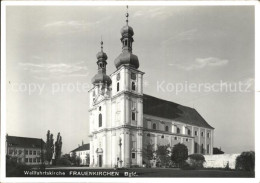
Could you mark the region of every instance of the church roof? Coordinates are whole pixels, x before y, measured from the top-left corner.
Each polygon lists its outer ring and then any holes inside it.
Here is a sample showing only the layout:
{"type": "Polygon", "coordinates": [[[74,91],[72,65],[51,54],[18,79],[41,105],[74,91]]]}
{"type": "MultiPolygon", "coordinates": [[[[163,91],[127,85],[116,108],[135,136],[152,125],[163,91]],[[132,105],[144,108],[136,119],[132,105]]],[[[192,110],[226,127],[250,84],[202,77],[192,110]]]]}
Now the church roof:
{"type": "Polygon", "coordinates": [[[32,148],[40,148],[44,146],[45,144],[45,143],[42,139],[34,138],[25,137],[11,136],[7,136],[7,139],[8,147],[15,147],[32,148]]]}
{"type": "Polygon", "coordinates": [[[185,123],[189,125],[191,125],[208,128],[215,129],[209,125],[205,120],[196,110],[196,109],[185,106],[169,101],[168,101],[151,96],[144,94],[143,97],[143,110],[144,114],[165,118],[185,123]]]}
{"type": "Polygon", "coordinates": [[[84,144],[81,146],[80,146],[77,148],[71,151],[72,152],[80,151],[89,150],[90,149],[89,142],[88,144],[84,144]]]}

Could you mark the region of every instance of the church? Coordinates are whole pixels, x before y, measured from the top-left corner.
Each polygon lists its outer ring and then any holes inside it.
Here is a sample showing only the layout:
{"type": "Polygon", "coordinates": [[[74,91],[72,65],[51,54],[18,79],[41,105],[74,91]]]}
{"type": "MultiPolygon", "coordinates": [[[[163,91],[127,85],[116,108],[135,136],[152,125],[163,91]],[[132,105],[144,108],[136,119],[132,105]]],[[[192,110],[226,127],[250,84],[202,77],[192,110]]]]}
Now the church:
{"type": "Polygon", "coordinates": [[[176,144],[181,143],[187,146],[189,154],[197,153],[204,154],[213,154],[214,130],[195,109],[148,95],[143,93],[143,80],[144,72],[139,69],[139,61],[137,56],[132,53],[134,32],[132,27],[128,25],[128,13],[126,13],[126,25],[122,26],[121,33],[122,51],[114,61],[115,67],[115,71],[109,75],[106,73],[107,55],[103,50],[103,43],[101,40],[101,51],[97,53],[97,73],[91,80],[93,87],[89,91],[90,102],[89,103],[89,111],[90,167],[105,167],[109,168],[122,167],[141,166],[147,161],[143,153],[148,144],[152,144],[155,150],[160,145],[168,145],[172,147],[176,144]]]}

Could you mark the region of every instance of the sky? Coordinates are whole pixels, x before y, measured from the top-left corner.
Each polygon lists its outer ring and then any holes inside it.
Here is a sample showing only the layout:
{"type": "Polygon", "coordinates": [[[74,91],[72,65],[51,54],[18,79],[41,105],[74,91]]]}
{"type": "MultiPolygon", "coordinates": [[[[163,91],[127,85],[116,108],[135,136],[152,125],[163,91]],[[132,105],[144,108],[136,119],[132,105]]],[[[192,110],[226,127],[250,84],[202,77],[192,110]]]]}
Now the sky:
{"type": "MultiPolygon", "coordinates": [[[[134,33],[133,53],[138,56],[140,65],[139,70],[145,72],[144,79],[144,93],[180,104],[195,108],[208,123],[215,128],[214,141],[214,147],[220,147],[225,153],[238,153],[249,150],[254,150],[254,55],[254,8],[250,6],[130,6],[129,11],[129,25],[133,27],[134,33]],[[230,89],[220,90],[220,83],[227,83],[230,89]],[[210,91],[205,89],[205,85],[214,86],[210,91]],[[192,85],[196,85],[196,89],[186,89],[192,85]],[[238,89],[239,82],[243,87],[243,91],[238,89]]],[[[6,12],[6,26],[7,38],[6,51],[7,61],[6,66],[7,114],[6,131],[9,135],[31,137],[46,139],[47,130],[54,134],[55,140],[59,131],[63,139],[62,153],[67,153],[76,148],[79,144],[88,142],[88,117],[89,101],[88,90],[92,87],[91,79],[97,72],[96,55],[100,50],[101,35],[104,43],[104,51],[108,56],[107,74],[115,71],[114,59],[121,53],[120,30],[125,24],[126,7],[120,6],[8,6],[6,12]]]]}

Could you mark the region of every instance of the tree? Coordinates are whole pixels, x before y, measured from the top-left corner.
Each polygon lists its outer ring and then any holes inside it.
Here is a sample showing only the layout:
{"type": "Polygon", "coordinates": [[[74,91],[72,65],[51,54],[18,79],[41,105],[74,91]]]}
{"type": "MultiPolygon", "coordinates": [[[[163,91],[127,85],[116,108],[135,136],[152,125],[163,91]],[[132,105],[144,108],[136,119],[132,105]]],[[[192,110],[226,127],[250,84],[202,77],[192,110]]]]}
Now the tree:
{"type": "Polygon", "coordinates": [[[72,155],[70,159],[73,165],[76,165],[76,152],[72,152],[72,155]]]}
{"type": "Polygon", "coordinates": [[[236,167],[234,167],[238,170],[253,171],[254,171],[255,167],[255,152],[253,151],[250,151],[246,152],[242,152],[236,159],[236,167]]]}
{"type": "Polygon", "coordinates": [[[71,159],[69,154],[65,154],[63,155],[58,159],[57,159],[56,163],[57,165],[70,166],[71,164],[71,159]]]}
{"type": "Polygon", "coordinates": [[[157,161],[161,164],[160,165],[165,167],[165,166],[169,165],[170,161],[170,148],[169,150],[170,146],[168,145],[163,145],[159,146],[158,144],[157,149],[155,152],[157,161]]]}
{"type": "Polygon", "coordinates": [[[89,167],[90,161],[90,155],[88,154],[86,154],[86,165],[88,165],[89,167]]]}
{"type": "Polygon", "coordinates": [[[45,155],[46,159],[50,165],[50,162],[52,159],[54,151],[54,145],[53,134],[50,133],[50,130],[48,130],[47,135],[46,146],[46,150],[45,155]]]}
{"type": "Polygon", "coordinates": [[[149,143],[148,145],[147,143],[147,147],[146,145],[143,150],[143,154],[144,162],[146,162],[149,167],[150,165],[150,160],[153,160],[154,158],[154,145],[149,143]]]}
{"type": "Polygon", "coordinates": [[[188,150],[186,146],[186,145],[178,143],[178,144],[175,145],[172,149],[171,159],[178,167],[182,167],[185,161],[187,160],[188,156],[188,150]]]}
{"type": "Polygon", "coordinates": [[[60,133],[58,133],[57,138],[55,144],[55,163],[61,156],[62,142],[62,136],[61,138],[60,133]]]}
{"type": "Polygon", "coordinates": [[[203,168],[203,164],[205,161],[205,157],[201,154],[192,154],[188,156],[189,160],[189,162],[190,166],[194,168],[194,169],[199,168],[203,168]]]}

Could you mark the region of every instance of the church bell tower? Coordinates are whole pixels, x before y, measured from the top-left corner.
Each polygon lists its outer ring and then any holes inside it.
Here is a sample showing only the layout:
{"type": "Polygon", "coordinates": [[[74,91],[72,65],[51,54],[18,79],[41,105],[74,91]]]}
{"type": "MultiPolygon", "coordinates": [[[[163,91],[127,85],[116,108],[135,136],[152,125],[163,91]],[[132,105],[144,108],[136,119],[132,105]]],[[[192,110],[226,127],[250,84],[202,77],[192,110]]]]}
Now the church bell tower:
{"type": "Polygon", "coordinates": [[[121,35],[122,51],[119,56],[115,59],[114,63],[116,67],[116,71],[111,74],[112,84],[112,115],[112,125],[120,130],[115,132],[115,136],[120,136],[120,140],[119,144],[121,144],[120,151],[120,155],[118,155],[118,159],[122,162],[122,166],[127,167],[131,165],[142,165],[142,138],[143,132],[142,130],[143,124],[143,71],[138,70],[139,66],[139,61],[137,56],[133,54],[133,43],[134,41],[133,37],[134,33],[133,28],[129,24],[128,18],[129,18],[128,8],[127,6],[126,19],[126,25],[122,27],[121,31],[121,35]]]}

